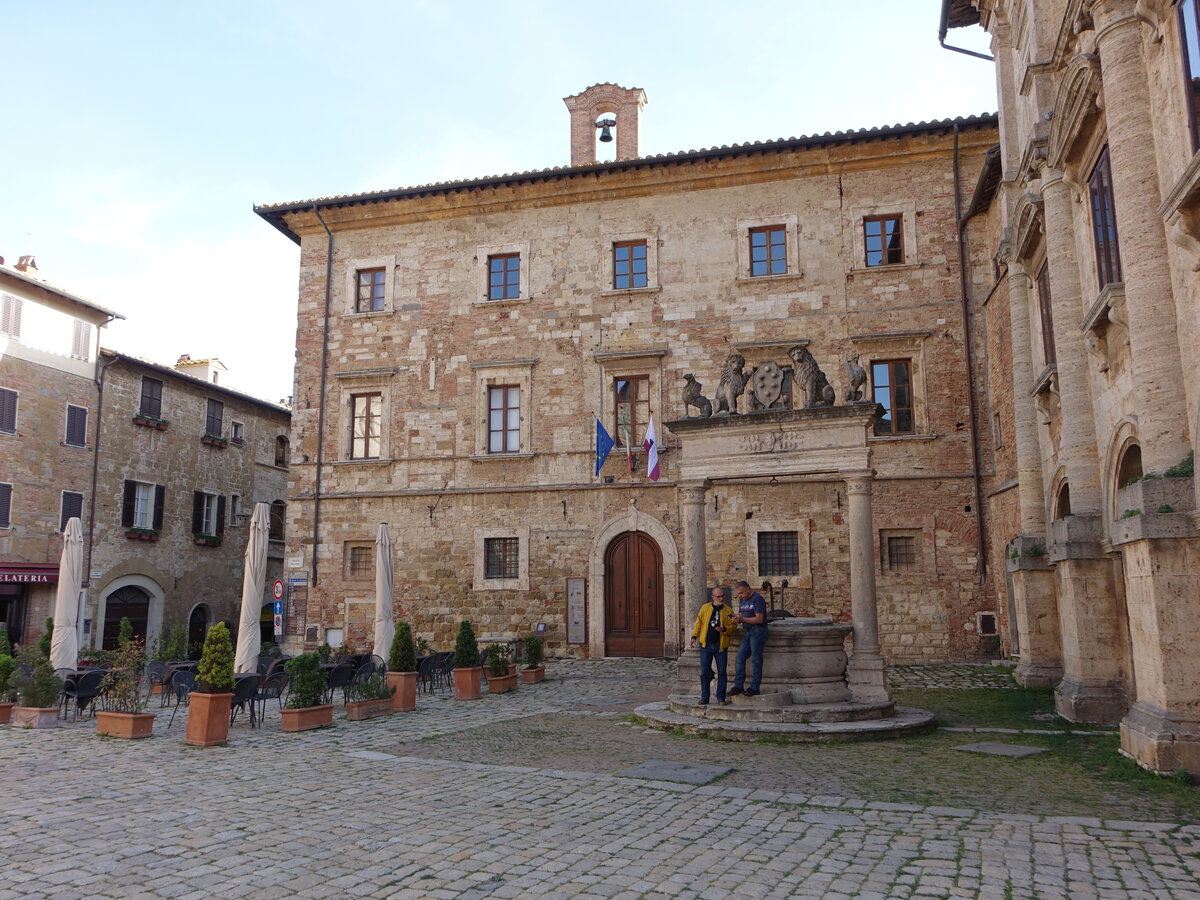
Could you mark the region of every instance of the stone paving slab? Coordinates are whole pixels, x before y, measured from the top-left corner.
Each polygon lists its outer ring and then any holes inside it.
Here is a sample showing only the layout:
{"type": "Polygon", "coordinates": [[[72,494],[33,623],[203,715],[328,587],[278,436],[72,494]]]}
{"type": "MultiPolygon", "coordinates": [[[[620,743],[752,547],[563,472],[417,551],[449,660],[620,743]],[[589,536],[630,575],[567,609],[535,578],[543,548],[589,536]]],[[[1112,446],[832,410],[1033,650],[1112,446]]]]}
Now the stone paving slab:
{"type": "Polygon", "coordinates": [[[657,760],[650,760],[619,773],[621,777],[680,782],[697,785],[706,785],[716,779],[732,771],[732,767],[724,766],[714,766],[657,760]]]}
{"type": "Polygon", "coordinates": [[[1013,758],[1023,758],[1039,754],[1047,751],[1043,748],[995,742],[979,742],[971,744],[957,746],[952,748],[958,751],[978,753],[1013,758]]]}

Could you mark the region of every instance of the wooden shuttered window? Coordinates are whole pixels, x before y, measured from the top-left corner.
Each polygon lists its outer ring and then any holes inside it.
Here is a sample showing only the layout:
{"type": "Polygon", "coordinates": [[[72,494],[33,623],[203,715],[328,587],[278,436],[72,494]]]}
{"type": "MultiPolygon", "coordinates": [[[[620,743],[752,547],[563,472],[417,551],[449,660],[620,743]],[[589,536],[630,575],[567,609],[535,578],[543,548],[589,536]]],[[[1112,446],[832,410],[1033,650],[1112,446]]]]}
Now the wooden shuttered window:
{"type": "Polygon", "coordinates": [[[12,390],[0,388],[0,432],[11,433],[16,433],[16,417],[18,393],[12,390]]]}
{"type": "Polygon", "coordinates": [[[11,524],[11,506],[13,486],[7,483],[0,483],[0,528],[8,528],[11,524]]]}
{"type": "Polygon", "coordinates": [[[0,332],[16,338],[21,337],[21,326],[23,302],[20,298],[4,293],[0,298],[0,332]]]}
{"type": "Polygon", "coordinates": [[[152,528],[159,531],[162,529],[165,500],[165,490],[163,486],[144,483],[126,479],[124,486],[121,525],[126,528],[152,528]]]}
{"type": "Polygon", "coordinates": [[[220,401],[210,399],[207,401],[206,420],[206,434],[221,437],[223,429],[223,409],[225,405],[220,401]]]}
{"type": "Polygon", "coordinates": [[[141,394],[139,406],[139,412],[145,415],[161,417],[162,381],[144,375],[141,383],[141,394]]]}
{"type": "Polygon", "coordinates": [[[92,324],[76,319],[73,323],[72,345],[71,356],[78,359],[87,360],[91,358],[92,324]]]}
{"type": "Polygon", "coordinates": [[[81,447],[86,447],[87,413],[86,408],[68,404],[67,409],[65,437],[65,443],[70,446],[81,447]]]}
{"type": "Polygon", "coordinates": [[[81,492],[63,491],[61,496],[60,519],[59,531],[64,533],[68,521],[72,518],[78,518],[82,521],[82,512],[84,496],[81,492]]]}
{"type": "Polygon", "coordinates": [[[225,526],[225,509],[226,501],[224,496],[212,494],[202,491],[194,491],[193,496],[192,530],[193,534],[207,534],[219,537],[223,535],[225,526]]]}

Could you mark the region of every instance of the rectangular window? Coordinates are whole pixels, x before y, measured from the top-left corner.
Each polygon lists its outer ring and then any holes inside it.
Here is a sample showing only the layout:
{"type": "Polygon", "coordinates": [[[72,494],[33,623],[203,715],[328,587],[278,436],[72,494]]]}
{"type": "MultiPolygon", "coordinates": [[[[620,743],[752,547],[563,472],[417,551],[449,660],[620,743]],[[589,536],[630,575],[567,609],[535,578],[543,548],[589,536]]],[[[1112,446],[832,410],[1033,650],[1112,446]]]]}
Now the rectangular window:
{"type": "Polygon", "coordinates": [[[21,327],[23,302],[20,298],[4,293],[0,298],[0,332],[14,338],[21,338],[21,327]]]}
{"type": "Polygon", "coordinates": [[[794,531],[768,532],[764,531],[757,533],[758,575],[763,576],[794,575],[799,573],[798,532],[794,531]]]}
{"type": "Polygon", "coordinates": [[[228,524],[235,526],[238,524],[237,520],[240,509],[240,495],[236,494],[231,494],[229,504],[229,513],[228,524]]]}
{"type": "Polygon", "coordinates": [[[865,262],[867,267],[873,267],[904,263],[903,230],[903,216],[897,215],[864,217],[863,222],[864,230],[865,262]]]}
{"type": "Polygon", "coordinates": [[[364,459],[379,458],[381,454],[381,429],[382,393],[375,393],[351,395],[352,415],[352,433],[350,459],[364,459]]]}
{"type": "Polygon", "coordinates": [[[233,444],[245,444],[245,432],[243,422],[231,421],[231,426],[230,439],[233,444]]]}
{"type": "Polygon", "coordinates": [[[82,447],[86,446],[87,414],[87,408],[68,404],[66,414],[65,443],[69,446],[82,447]]]}
{"type": "Polygon", "coordinates": [[[484,539],[485,573],[485,579],[515,579],[519,577],[519,537],[497,537],[484,539]]]}
{"type": "Polygon", "coordinates": [[[161,417],[161,404],[163,383],[159,380],[143,375],[141,385],[141,394],[139,406],[139,412],[145,415],[161,417]]]}
{"type": "Polygon", "coordinates": [[[1191,140],[1191,145],[1193,152],[1200,150],[1200,11],[1197,0],[1182,0],[1178,4],[1178,12],[1185,90],[1188,109],[1191,140]]]}
{"type": "Polygon", "coordinates": [[[0,528],[9,528],[11,525],[11,506],[13,485],[8,483],[0,483],[0,528]]]}
{"type": "Polygon", "coordinates": [[[356,282],[356,289],[355,312],[361,312],[380,311],[385,309],[385,301],[386,273],[384,268],[357,269],[356,282]]]}
{"type": "Polygon", "coordinates": [[[617,290],[646,287],[648,283],[647,278],[647,245],[645,241],[628,241],[613,243],[613,288],[617,290]]]}
{"type": "Polygon", "coordinates": [[[67,522],[72,518],[82,518],[83,501],[84,497],[82,493],[67,491],[63,491],[61,495],[59,532],[65,532],[67,522]]]}
{"type": "Polygon", "coordinates": [[[901,571],[912,570],[917,567],[917,544],[916,537],[912,535],[883,535],[883,542],[884,555],[883,564],[884,568],[889,571],[901,571]]]}
{"type": "Polygon", "coordinates": [[[488,453],[518,452],[520,448],[520,388],[514,385],[490,386],[488,390],[489,408],[489,432],[488,453]]]}
{"type": "Polygon", "coordinates": [[[122,526],[126,528],[136,528],[162,530],[165,491],[163,486],[129,480],[124,483],[124,494],[122,510],[122,526]]]}
{"type": "Polygon", "coordinates": [[[1120,258],[1110,162],[1108,148],[1104,147],[1088,180],[1099,288],[1103,289],[1108,284],[1122,281],[1123,277],[1120,258]]]}
{"type": "Polygon", "coordinates": [[[73,323],[72,348],[71,353],[72,357],[84,360],[90,359],[92,324],[75,319],[73,323]]]}
{"type": "Polygon", "coordinates": [[[0,388],[0,432],[15,434],[16,430],[16,418],[18,393],[12,390],[0,388]]]}
{"type": "Polygon", "coordinates": [[[351,546],[349,552],[347,570],[347,576],[351,578],[359,578],[364,579],[374,577],[375,550],[371,545],[351,546]]]}
{"type": "Polygon", "coordinates": [[[205,492],[195,492],[195,519],[192,531],[210,535],[216,535],[218,526],[217,521],[218,495],[205,492]]]}
{"type": "Polygon", "coordinates": [[[613,436],[618,447],[624,448],[627,442],[636,448],[641,446],[639,435],[644,436],[644,430],[647,426],[650,412],[649,407],[649,375],[614,377],[614,407],[615,415],[613,436]]]}
{"type": "Polygon", "coordinates": [[[520,254],[504,254],[488,256],[488,300],[514,299],[520,297],[520,254]]]}
{"type": "Polygon", "coordinates": [[[786,244],[786,225],[751,228],[749,232],[750,252],[750,276],[760,276],[782,274],[787,273],[786,244]]]}
{"type": "Polygon", "coordinates": [[[873,399],[885,409],[883,417],[875,424],[875,435],[914,433],[913,401],[911,379],[911,366],[909,360],[887,360],[872,362],[873,399]]]}
{"type": "Polygon", "coordinates": [[[223,427],[223,402],[210,399],[207,401],[206,422],[206,434],[212,435],[218,437],[222,435],[223,427]]]}
{"type": "Polygon", "coordinates": [[[1056,362],[1050,287],[1048,272],[1048,263],[1043,263],[1036,280],[1036,285],[1039,308],[1043,350],[1045,364],[1049,365],[1056,362]]]}

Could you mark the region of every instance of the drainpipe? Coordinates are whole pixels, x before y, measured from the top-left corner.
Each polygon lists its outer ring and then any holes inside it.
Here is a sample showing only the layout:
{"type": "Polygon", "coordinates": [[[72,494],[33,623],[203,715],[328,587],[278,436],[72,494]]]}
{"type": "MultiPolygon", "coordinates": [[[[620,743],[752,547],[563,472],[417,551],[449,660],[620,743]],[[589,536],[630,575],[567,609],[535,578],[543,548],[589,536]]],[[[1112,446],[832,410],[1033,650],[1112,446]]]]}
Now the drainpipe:
{"type": "MultiPolygon", "coordinates": [[[[94,378],[97,386],[97,404],[95,420],[95,435],[93,447],[93,462],[90,487],[86,549],[86,561],[83,574],[83,595],[81,599],[81,606],[85,614],[90,588],[90,581],[94,548],[95,518],[96,498],[98,479],[98,467],[101,450],[102,434],[103,399],[106,376],[108,367],[117,362],[117,356],[100,367],[99,362],[100,354],[98,350],[97,358],[98,377],[94,378]]],[[[95,628],[91,634],[91,646],[95,647],[95,628]]],[[[78,645],[83,646],[82,636],[78,645]]],[[[78,627],[82,630],[82,620],[78,627]]],[[[111,317],[105,325],[112,322],[111,317]]],[[[99,617],[93,617],[93,623],[99,617]]]]}
{"type": "Polygon", "coordinates": [[[939,44],[945,49],[988,61],[995,61],[995,57],[982,53],[946,44],[945,39],[949,29],[948,21],[950,0],[942,0],[939,30],[939,44]]]}
{"type": "Polygon", "coordinates": [[[316,469],[314,495],[312,540],[312,589],[317,586],[319,574],[319,537],[324,435],[328,365],[329,323],[331,308],[332,263],[334,250],[334,236],[314,203],[313,212],[327,234],[327,256],[326,265],[321,367],[318,418],[318,441],[316,451],[316,469]]]}
{"type": "Polygon", "coordinates": [[[967,373],[967,384],[970,421],[972,478],[974,482],[975,504],[978,525],[977,530],[977,550],[980,576],[979,584],[986,584],[988,571],[985,534],[985,516],[981,475],[977,401],[975,394],[975,376],[973,344],[968,294],[966,241],[965,223],[962,216],[961,180],[959,145],[960,126],[955,122],[953,133],[953,169],[954,197],[962,318],[964,333],[964,354],[967,373]]]}

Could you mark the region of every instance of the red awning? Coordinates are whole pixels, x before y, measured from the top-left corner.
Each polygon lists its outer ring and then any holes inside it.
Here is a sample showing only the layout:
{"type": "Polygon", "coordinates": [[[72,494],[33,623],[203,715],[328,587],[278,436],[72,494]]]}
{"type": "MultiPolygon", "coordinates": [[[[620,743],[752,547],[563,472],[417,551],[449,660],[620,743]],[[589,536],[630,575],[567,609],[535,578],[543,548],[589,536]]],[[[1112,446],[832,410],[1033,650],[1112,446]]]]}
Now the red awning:
{"type": "Polygon", "coordinates": [[[12,563],[0,562],[0,583],[49,584],[57,584],[59,573],[59,564],[45,563],[12,563]]]}

